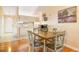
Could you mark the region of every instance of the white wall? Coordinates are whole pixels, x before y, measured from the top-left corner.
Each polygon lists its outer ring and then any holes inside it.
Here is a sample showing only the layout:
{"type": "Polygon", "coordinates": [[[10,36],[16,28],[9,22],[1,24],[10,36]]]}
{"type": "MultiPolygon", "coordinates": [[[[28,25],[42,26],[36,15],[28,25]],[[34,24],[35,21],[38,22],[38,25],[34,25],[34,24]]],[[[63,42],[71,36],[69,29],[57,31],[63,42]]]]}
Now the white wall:
{"type": "Polygon", "coordinates": [[[70,47],[74,49],[79,51],[79,10],[78,12],[79,8],[78,6],[77,9],[77,23],[58,23],[58,18],[57,20],[58,15],[57,17],[58,13],[58,10],[61,10],[65,8],[69,8],[67,7],[60,7],[53,11],[54,13],[53,14],[53,18],[50,20],[48,22],[49,25],[52,25],[60,28],[60,30],[65,30],[66,32],[66,40],[65,44],[70,47]]]}

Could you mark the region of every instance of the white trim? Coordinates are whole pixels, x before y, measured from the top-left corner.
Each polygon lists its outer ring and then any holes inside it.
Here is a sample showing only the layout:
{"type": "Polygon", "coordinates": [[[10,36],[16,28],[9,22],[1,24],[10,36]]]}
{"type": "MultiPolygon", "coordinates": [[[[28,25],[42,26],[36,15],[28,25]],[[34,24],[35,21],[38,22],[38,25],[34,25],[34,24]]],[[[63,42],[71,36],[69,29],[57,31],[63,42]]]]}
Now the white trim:
{"type": "Polygon", "coordinates": [[[69,45],[65,44],[63,45],[74,50],[78,51],[79,53],[79,49],[69,45]]]}

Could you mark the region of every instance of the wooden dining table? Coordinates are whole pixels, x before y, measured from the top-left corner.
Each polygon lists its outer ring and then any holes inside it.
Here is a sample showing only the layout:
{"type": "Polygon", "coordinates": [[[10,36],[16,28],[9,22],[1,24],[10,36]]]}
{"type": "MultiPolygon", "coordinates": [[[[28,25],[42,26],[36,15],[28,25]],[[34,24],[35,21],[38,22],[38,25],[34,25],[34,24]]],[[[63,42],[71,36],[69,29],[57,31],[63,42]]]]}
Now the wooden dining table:
{"type": "Polygon", "coordinates": [[[62,35],[63,32],[59,32],[53,33],[53,31],[49,31],[45,32],[43,31],[39,31],[38,33],[31,31],[27,31],[34,35],[39,37],[42,38],[44,45],[44,49],[43,50],[45,53],[46,49],[46,41],[48,41],[49,39],[53,39],[57,36],[55,35],[62,35]]]}
{"type": "Polygon", "coordinates": [[[46,41],[50,39],[53,39],[55,36],[52,32],[48,31],[47,32],[39,31],[39,33],[33,32],[34,31],[29,31],[30,33],[41,38],[42,38],[44,45],[44,49],[43,50],[45,53],[46,49],[46,41]]]}

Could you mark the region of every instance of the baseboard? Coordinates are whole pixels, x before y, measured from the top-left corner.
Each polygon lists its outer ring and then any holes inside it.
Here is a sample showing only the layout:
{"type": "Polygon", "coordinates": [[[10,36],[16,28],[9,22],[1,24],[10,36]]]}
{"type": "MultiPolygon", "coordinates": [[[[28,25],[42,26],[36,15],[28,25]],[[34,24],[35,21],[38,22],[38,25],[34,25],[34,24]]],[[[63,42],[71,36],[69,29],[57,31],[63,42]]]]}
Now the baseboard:
{"type": "Polygon", "coordinates": [[[79,52],[79,49],[66,44],[63,45],[69,48],[79,52]]]}

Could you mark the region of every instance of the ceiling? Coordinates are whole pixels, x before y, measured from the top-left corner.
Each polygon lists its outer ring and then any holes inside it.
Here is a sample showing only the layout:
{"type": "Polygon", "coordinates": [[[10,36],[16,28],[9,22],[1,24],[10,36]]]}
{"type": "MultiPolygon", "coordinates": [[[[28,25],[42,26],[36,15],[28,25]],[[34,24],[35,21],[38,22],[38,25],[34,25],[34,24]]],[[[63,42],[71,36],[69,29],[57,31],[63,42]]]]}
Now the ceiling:
{"type": "Polygon", "coordinates": [[[21,15],[30,16],[34,16],[39,17],[37,16],[41,17],[42,13],[46,13],[48,17],[52,16],[55,11],[58,10],[60,10],[68,7],[70,6],[19,6],[21,7],[13,6],[3,6],[2,8],[4,15],[17,15],[18,12],[20,16],[21,15]]]}
{"type": "Polygon", "coordinates": [[[19,7],[19,15],[23,15],[32,16],[37,16],[33,13],[38,9],[38,6],[21,6],[23,7],[19,7]]]}
{"type": "Polygon", "coordinates": [[[39,6],[23,6],[19,7],[13,6],[3,6],[2,8],[4,15],[17,15],[17,13],[20,15],[31,16],[35,16],[34,13],[38,7],[39,6]]]}
{"type": "Polygon", "coordinates": [[[4,15],[17,15],[17,7],[14,6],[10,7],[12,6],[7,7],[9,6],[6,6],[2,7],[2,8],[4,15]]]}

